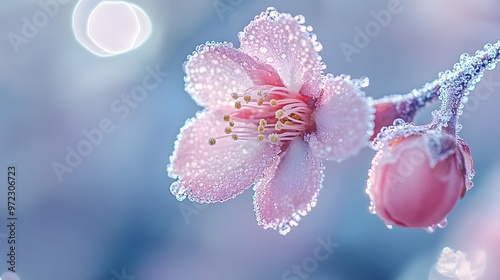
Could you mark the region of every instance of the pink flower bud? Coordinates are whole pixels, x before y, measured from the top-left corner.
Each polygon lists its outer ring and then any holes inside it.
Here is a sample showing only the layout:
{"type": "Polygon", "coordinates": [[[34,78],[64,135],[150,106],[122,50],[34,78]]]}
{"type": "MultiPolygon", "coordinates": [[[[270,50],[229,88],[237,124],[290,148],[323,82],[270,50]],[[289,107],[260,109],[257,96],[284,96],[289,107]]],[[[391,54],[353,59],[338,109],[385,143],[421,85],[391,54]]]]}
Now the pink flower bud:
{"type": "Polygon", "coordinates": [[[447,223],[445,219],[456,203],[470,186],[469,181],[473,175],[472,162],[467,145],[462,139],[458,140],[454,137],[443,132],[430,129],[423,129],[418,132],[408,136],[402,136],[386,142],[373,159],[367,184],[367,192],[370,197],[372,205],[372,213],[376,213],[389,225],[395,224],[400,226],[414,228],[426,228],[432,231],[438,226],[443,227],[447,223]]]}

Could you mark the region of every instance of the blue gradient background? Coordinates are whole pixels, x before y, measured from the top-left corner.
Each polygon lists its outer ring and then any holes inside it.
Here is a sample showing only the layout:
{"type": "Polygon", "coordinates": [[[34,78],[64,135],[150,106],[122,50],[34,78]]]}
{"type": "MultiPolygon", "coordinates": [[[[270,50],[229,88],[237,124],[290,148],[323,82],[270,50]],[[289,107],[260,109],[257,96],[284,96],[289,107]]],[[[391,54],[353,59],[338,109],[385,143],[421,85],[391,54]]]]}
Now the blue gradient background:
{"type": "MultiPolygon", "coordinates": [[[[149,14],[153,27],[153,34],[143,46],[126,54],[105,58],[95,56],[82,47],[74,38],[71,27],[71,17],[76,1],[70,1],[32,38],[15,53],[7,37],[8,32],[20,33],[23,17],[31,18],[40,8],[37,1],[1,1],[0,7],[0,233],[6,233],[6,168],[13,163],[18,168],[17,185],[18,196],[17,269],[22,280],[113,280],[113,270],[120,272],[123,268],[139,280],[220,280],[281,279],[284,272],[313,254],[318,239],[329,237],[340,246],[310,274],[308,279],[426,279],[443,246],[452,245],[449,236],[459,234],[469,211],[479,211],[494,202],[482,203],[482,197],[500,197],[499,182],[491,177],[500,172],[499,125],[496,119],[500,97],[499,84],[490,91],[483,87],[483,98],[473,107],[466,107],[460,134],[470,144],[476,167],[475,187],[456,207],[450,216],[448,228],[429,235],[425,231],[396,228],[389,231],[379,218],[368,213],[369,200],[364,192],[368,169],[374,152],[367,148],[358,155],[342,163],[330,162],[326,163],[326,178],[316,208],[286,237],[257,226],[253,210],[251,189],[229,202],[205,206],[185,221],[180,204],[196,209],[190,201],[178,202],[167,189],[173,180],[166,176],[166,165],[179,129],[199,108],[184,90],[182,64],[196,46],[207,41],[232,41],[237,46],[237,33],[267,6],[275,6],[279,11],[304,15],[324,47],[321,54],[330,72],[336,75],[344,73],[355,77],[368,76],[371,82],[365,92],[373,97],[406,92],[436,78],[439,71],[449,70],[463,52],[472,52],[500,39],[500,3],[494,0],[401,1],[402,13],[393,16],[390,23],[348,62],[339,47],[342,41],[352,45],[356,27],[364,28],[373,18],[369,11],[385,10],[389,1],[263,1],[243,1],[220,18],[211,0],[133,0],[149,14]],[[74,148],[84,138],[82,130],[96,129],[103,118],[110,118],[115,126],[72,173],[63,174],[63,181],[59,182],[50,165],[55,161],[64,162],[66,145],[74,148]],[[157,66],[170,75],[122,121],[110,108],[111,102],[142,82],[146,66],[157,66]]],[[[0,241],[0,273],[6,271],[6,239],[0,241]]],[[[430,121],[430,108],[419,115],[419,123],[430,121]]],[[[500,71],[485,74],[492,81],[500,83],[500,71]]],[[[498,223],[493,213],[483,223],[498,223]]]]}

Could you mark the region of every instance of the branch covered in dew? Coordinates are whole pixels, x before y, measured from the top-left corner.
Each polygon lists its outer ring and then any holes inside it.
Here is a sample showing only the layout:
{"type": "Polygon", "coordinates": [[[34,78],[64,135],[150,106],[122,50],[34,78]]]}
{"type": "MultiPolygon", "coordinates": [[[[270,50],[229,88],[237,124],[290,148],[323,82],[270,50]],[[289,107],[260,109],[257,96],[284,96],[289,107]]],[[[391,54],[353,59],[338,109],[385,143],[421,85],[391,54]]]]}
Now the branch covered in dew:
{"type": "MultiPolygon", "coordinates": [[[[452,84],[461,83],[465,86],[463,95],[460,99],[459,103],[463,103],[463,97],[467,96],[481,79],[485,70],[494,70],[500,58],[500,41],[494,44],[486,44],[483,50],[476,51],[475,55],[462,54],[459,62],[455,63],[453,69],[439,73],[439,78],[425,85],[419,89],[415,89],[408,93],[403,95],[397,94],[383,97],[374,101],[373,104],[376,110],[375,117],[375,126],[374,133],[371,138],[372,141],[383,127],[392,125],[394,120],[401,119],[407,122],[412,122],[419,111],[430,104],[439,99],[443,100],[440,96],[443,92],[442,87],[445,85],[451,86],[452,84]]],[[[458,105],[456,115],[460,113],[463,105],[458,105]]],[[[449,102],[444,102],[443,106],[450,106],[449,102]]]]}

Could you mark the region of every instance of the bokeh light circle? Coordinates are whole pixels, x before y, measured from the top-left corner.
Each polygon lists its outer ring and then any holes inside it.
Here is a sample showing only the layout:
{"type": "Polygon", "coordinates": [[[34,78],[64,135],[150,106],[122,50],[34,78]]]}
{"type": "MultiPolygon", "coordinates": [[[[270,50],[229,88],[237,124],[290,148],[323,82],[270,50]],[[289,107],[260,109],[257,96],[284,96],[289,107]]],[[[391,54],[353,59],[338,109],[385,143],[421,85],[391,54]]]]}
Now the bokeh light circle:
{"type": "Polygon", "coordinates": [[[142,45],[150,35],[152,30],[152,24],[146,12],[136,5],[122,1],[81,0],[76,6],[73,15],[72,21],[75,37],[80,44],[93,53],[99,56],[110,56],[124,53],[132,50],[142,45]]]}

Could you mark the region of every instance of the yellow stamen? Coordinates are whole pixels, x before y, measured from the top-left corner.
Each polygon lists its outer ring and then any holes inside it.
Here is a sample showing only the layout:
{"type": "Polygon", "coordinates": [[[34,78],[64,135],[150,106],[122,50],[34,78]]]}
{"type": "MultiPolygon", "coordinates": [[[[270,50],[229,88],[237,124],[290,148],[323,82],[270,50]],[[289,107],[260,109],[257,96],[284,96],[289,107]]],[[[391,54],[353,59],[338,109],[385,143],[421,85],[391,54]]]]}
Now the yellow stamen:
{"type": "Polygon", "coordinates": [[[271,134],[268,137],[269,141],[273,144],[274,144],[278,143],[280,139],[279,140],[279,135],[275,133],[271,134]]]}
{"type": "Polygon", "coordinates": [[[259,141],[263,141],[264,139],[264,135],[261,134],[257,136],[257,140],[259,141]]]}
{"type": "Polygon", "coordinates": [[[231,134],[232,130],[230,127],[226,127],[224,131],[226,134],[231,134]]]}
{"type": "Polygon", "coordinates": [[[216,143],[216,139],[212,138],[209,139],[209,144],[211,145],[215,145],[216,143]]]}
{"type": "Polygon", "coordinates": [[[259,126],[258,128],[258,132],[262,133],[263,132],[265,131],[265,127],[263,126],[259,126]]]}
{"type": "Polygon", "coordinates": [[[277,105],[277,100],[275,99],[271,99],[270,102],[269,102],[272,107],[276,107],[277,105]]]}
{"type": "Polygon", "coordinates": [[[232,93],[231,95],[234,100],[235,98],[235,100],[239,98],[239,95],[236,93],[232,93]]]}
{"type": "Polygon", "coordinates": [[[259,125],[262,126],[263,126],[267,125],[267,121],[264,119],[260,119],[259,121],[259,125]]]}
{"type": "Polygon", "coordinates": [[[244,99],[246,102],[247,103],[249,103],[251,100],[251,96],[247,95],[246,96],[245,94],[244,99]]]}
{"type": "Polygon", "coordinates": [[[281,109],[279,111],[278,109],[275,113],[275,117],[278,119],[280,119],[285,115],[285,111],[281,109]]]}
{"type": "Polygon", "coordinates": [[[232,137],[233,140],[235,141],[239,139],[238,134],[233,134],[232,137]]]}
{"type": "Polygon", "coordinates": [[[235,125],[234,121],[229,121],[229,126],[232,127],[235,125]]]}
{"type": "Polygon", "coordinates": [[[282,129],[281,125],[283,124],[281,122],[277,122],[275,125],[275,130],[279,131],[282,129]]]}
{"type": "Polygon", "coordinates": [[[261,97],[258,101],[257,105],[259,106],[263,105],[264,101],[263,97],[262,99],[261,97]]]}
{"type": "Polygon", "coordinates": [[[239,110],[240,108],[241,110],[242,105],[241,107],[241,103],[242,102],[239,101],[235,102],[235,103],[234,107],[239,110]]]}
{"type": "Polygon", "coordinates": [[[290,117],[296,120],[301,120],[301,117],[298,115],[294,113],[292,113],[291,112],[290,117]]]}
{"type": "Polygon", "coordinates": [[[223,120],[227,122],[231,121],[230,120],[230,116],[228,114],[224,114],[226,115],[223,115],[223,120]]]}

